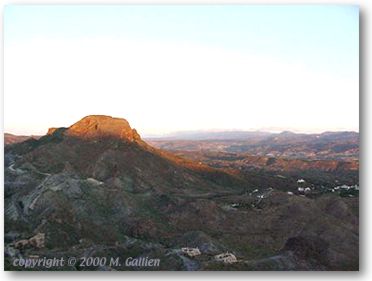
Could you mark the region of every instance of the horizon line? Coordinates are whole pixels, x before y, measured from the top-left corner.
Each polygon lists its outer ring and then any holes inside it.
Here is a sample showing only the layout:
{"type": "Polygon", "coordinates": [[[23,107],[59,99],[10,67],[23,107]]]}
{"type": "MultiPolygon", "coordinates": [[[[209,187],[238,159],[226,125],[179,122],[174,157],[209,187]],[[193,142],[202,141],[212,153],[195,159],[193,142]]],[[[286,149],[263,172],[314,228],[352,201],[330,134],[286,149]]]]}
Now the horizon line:
{"type": "MultiPolygon", "coordinates": [[[[336,133],[347,132],[360,133],[359,130],[351,129],[343,129],[327,130],[317,131],[319,132],[311,131],[304,131],[296,129],[276,129],[278,130],[272,129],[234,129],[202,129],[200,130],[186,130],[174,131],[163,133],[143,133],[139,132],[142,138],[148,138],[146,139],[157,138],[167,138],[176,137],[183,134],[192,134],[199,133],[206,134],[211,133],[209,134],[220,133],[260,133],[277,134],[286,133],[286,132],[295,134],[316,135],[320,135],[326,133],[336,133]]],[[[3,130],[3,135],[8,134],[16,136],[27,136],[31,137],[36,136],[43,136],[47,135],[47,131],[43,134],[14,133],[9,130],[3,130]]],[[[133,126],[132,129],[136,129],[133,126]]]]}

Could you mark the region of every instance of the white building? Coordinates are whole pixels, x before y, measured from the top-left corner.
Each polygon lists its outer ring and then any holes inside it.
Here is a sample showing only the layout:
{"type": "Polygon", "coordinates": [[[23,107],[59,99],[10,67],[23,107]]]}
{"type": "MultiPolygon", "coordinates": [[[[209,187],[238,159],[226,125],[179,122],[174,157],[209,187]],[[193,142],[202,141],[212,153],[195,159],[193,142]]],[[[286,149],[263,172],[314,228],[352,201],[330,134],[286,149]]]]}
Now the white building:
{"type": "Polygon", "coordinates": [[[237,260],[236,256],[231,253],[227,252],[225,253],[219,254],[214,256],[215,260],[229,264],[237,262],[237,260]]]}
{"type": "Polygon", "coordinates": [[[182,250],[181,251],[191,257],[197,256],[202,254],[201,253],[199,249],[198,248],[194,248],[184,247],[180,249],[182,250]]]}

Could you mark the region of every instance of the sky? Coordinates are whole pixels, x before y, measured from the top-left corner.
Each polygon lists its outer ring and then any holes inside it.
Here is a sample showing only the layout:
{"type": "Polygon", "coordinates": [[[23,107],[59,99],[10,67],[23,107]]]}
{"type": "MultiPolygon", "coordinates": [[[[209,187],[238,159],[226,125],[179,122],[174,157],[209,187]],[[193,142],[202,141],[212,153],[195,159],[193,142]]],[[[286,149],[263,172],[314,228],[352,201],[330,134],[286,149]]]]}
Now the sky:
{"type": "Polygon", "coordinates": [[[89,114],[101,114],[125,118],[143,136],[159,135],[177,131],[204,130],[247,130],[311,132],[346,130],[359,131],[359,11],[357,6],[339,5],[262,6],[258,5],[119,5],[96,6],[62,5],[7,5],[4,14],[4,131],[16,134],[46,134],[48,127],[67,127],[89,114]]]}

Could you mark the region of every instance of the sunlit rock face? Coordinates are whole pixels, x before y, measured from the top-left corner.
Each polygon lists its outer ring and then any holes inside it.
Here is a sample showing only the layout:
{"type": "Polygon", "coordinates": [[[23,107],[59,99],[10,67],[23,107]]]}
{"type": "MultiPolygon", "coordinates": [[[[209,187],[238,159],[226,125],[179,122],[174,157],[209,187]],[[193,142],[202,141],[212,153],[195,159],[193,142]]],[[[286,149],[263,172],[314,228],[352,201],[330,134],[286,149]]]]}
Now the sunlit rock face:
{"type": "Polygon", "coordinates": [[[130,141],[140,140],[140,137],[136,130],[131,128],[127,120],[120,118],[114,118],[110,116],[100,115],[90,115],[82,119],[68,128],[65,135],[72,136],[87,139],[102,138],[106,137],[117,138],[125,140],[130,141]]]}

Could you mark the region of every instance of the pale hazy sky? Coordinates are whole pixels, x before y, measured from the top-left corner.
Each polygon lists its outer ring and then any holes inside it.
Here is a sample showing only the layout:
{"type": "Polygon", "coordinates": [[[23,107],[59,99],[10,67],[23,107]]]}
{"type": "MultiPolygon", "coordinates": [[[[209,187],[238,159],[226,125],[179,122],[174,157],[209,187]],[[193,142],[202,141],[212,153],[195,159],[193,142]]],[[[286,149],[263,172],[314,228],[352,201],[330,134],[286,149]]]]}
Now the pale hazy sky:
{"type": "Polygon", "coordinates": [[[226,6],[124,6],[30,6],[13,5],[5,7],[4,20],[4,51],[5,131],[20,134],[44,134],[49,127],[68,126],[88,114],[102,114],[125,118],[143,135],[185,130],[236,129],[278,129],[311,132],[331,130],[358,130],[359,100],[359,14],[357,6],[226,6]]]}

